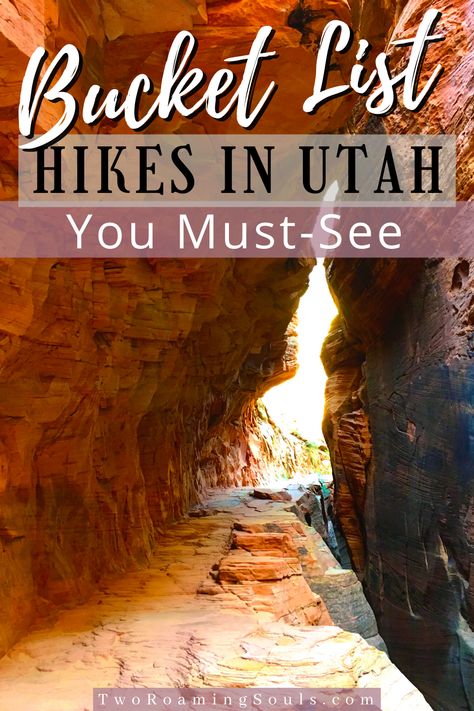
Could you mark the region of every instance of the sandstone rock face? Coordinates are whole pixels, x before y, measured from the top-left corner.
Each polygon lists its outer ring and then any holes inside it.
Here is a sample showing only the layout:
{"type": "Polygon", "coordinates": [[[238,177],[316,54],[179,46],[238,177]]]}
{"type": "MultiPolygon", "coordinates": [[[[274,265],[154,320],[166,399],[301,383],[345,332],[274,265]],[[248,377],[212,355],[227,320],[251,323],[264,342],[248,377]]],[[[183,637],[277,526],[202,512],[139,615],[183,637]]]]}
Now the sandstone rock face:
{"type": "MultiPolygon", "coordinates": [[[[474,300],[473,263],[467,260],[390,261],[336,260],[327,263],[328,280],[343,317],[335,323],[322,352],[329,378],[325,424],[336,480],[336,508],[356,567],[364,583],[392,658],[425,693],[436,708],[452,711],[471,709],[474,697],[472,668],[474,649],[472,602],[472,429],[474,320],[471,313],[474,300]]],[[[456,133],[458,149],[458,200],[472,199],[472,90],[472,14],[464,4],[443,2],[436,7],[444,13],[439,26],[447,38],[430,51],[425,78],[440,61],[446,70],[433,97],[421,112],[414,114],[400,110],[383,120],[386,133],[456,133]]],[[[412,35],[419,19],[430,3],[410,0],[404,7],[394,31],[400,37],[412,35]]],[[[351,128],[364,132],[364,122],[360,117],[351,128]]],[[[401,60],[396,52],[392,53],[395,68],[401,60]]]]}
{"type": "MultiPolygon", "coordinates": [[[[301,443],[292,440],[290,451],[283,454],[283,440],[252,406],[265,389],[294,372],[294,330],[290,322],[312,265],[293,261],[268,262],[115,260],[37,261],[3,260],[0,269],[0,655],[27,629],[32,619],[50,612],[51,606],[69,604],[88,595],[101,575],[148,561],[156,534],[200,501],[207,486],[256,483],[281,472],[298,471],[305,463],[301,443]]],[[[112,1],[79,3],[68,0],[26,3],[21,0],[0,7],[0,149],[0,198],[17,198],[17,109],[21,83],[29,57],[39,44],[52,53],[72,41],[84,55],[84,72],[74,91],[79,100],[92,83],[125,88],[132,77],[143,70],[159,82],[169,47],[177,29],[191,28],[200,42],[199,62],[209,74],[221,67],[226,56],[246,54],[260,25],[268,23],[275,27],[274,49],[280,53],[278,77],[272,64],[261,73],[262,86],[272,76],[282,87],[260,130],[270,132],[331,130],[346,121],[352,103],[345,97],[315,119],[301,112],[298,125],[287,106],[300,105],[311,88],[316,55],[307,41],[329,17],[350,18],[347,2],[331,2],[326,13],[313,2],[310,26],[287,24],[294,3],[212,2],[189,0],[171,3],[112,1]]],[[[237,131],[236,121],[212,122],[199,116],[193,121],[178,119],[150,127],[154,131],[237,131]]],[[[61,107],[57,103],[40,110],[38,130],[46,130],[59,118],[61,107]]],[[[77,131],[123,132],[125,126],[105,121],[93,128],[77,123],[77,131]]],[[[333,79],[348,75],[351,60],[345,56],[333,79]]]]}
{"type": "MultiPolygon", "coordinates": [[[[347,488],[357,488],[361,458],[353,460],[353,467],[340,469],[338,455],[346,445],[345,411],[328,410],[327,419],[337,423],[331,445],[337,481],[341,483],[341,500],[335,495],[342,528],[349,532],[348,541],[355,559],[362,545],[367,559],[362,571],[365,587],[392,658],[424,692],[437,709],[470,709],[473,649],[470,563],[472,559],[471,511],[473,494],[469,463],[472,457],[472,324],[468,321],[473,297],[472,264],[446,261],[426,264],[396,317],[391,320],[382,336],[375,334],[365,349],[364,411],[369,423],[372,449],[367,467],[363,512],[364,536],[351,539],[352,523],[358,512],[355,498],[347,495],[347,488]]],[[[336,391],[339,401],[349,403],[353,397],[352,385],[336,365],[327,389],[336,391]]],[[[353,280],[361,284],[356,265],[347,265],[347,273],[340,264],[344,282],[352,268],[353,280]]],[[[366,299],[366,310],[370,309],[371,298],[366,299]]],[[[356,413],[360,411],[360,402],[356,400],[356,413]]],[[[367,340],[368,331],[358,334],[367,340]]],[[[407,264],[397,265],[401,273],[407,264]]]]}
{"type": "Polygon", "coordinates": [[[345,537],[350,552],[352,564],[362,578],[365,562],[365,528],[364,517],[367,468],[370,461],[371,449],[371,442],[367,416],[363,408],[361,391],[363,380],[360,366],[364,356],[354,346],[350,346],[345,337],[340,317],[337,317],[325,342],[322,357],[328,376],[326,388],[325,413],[323,424],[323,432],[331,452],[331,460],[337,495],[335,499],[335,512],[345,537]]]}
{"type": "MultiPolygon", "coordinates": [[[[1,308],[0,436],[0,558],[0,649],[3,653],[37,615],[46,613],[51,605],[69,603],[90,594],[100,575],[147,562],[157,533],[199,501],[208,484],[221,485],[228,480],[230,470],[217,477],[199,463],[206,439],[235,419],[260,393],[266,378],[282,377],[286,328],[306,283],[310,263],[289,266],[284,262],[174,261],[158,264],[144,260],[54,262],[50,260],[3,262],[0,274],[1,308]]],[[[237,454],[230,454],[238,478],[253,484],[261,472],[239,474],[237,454]]],[[[243,440],[228,439],[229,452],[243,440]]]]}
{"type": "Polygon", "coordinates": [[[262,401],[257,401],[248,406],[239,418],[224,422],[210,429],[202,448],[199,463],[199,471],[209,487],[249,486],[286,478],[291,475],[305,474],[312,469],[312,463],[305,442],[297,436],[283,432],[271,419],[262,401]]]}

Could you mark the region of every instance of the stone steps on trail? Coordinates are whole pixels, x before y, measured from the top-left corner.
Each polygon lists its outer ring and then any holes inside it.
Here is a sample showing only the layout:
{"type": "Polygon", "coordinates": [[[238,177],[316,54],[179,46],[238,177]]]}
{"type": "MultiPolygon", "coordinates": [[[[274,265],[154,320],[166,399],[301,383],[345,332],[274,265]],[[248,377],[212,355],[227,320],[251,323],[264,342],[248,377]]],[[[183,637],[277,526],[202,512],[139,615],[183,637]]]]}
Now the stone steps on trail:
{"type": "Polygon", "coordinates": [[[0,662],[0,711],[83,711],[92,708],[92,687],[314,687],[382,688],[383,711],[427,711],[431,709],[418,691],[391,662],[387,655],[367,643],[361,636],[336,626],[321,595],[311,589],[309,575],[333,575],[334,561],[316,533],[303,522],[291,501],[256,500],[248,489],[213,492],[206,509],[170,527],[158,541],[150,567],[125,574],[121,579],[102,583],[99,590],[84,605],[61,612],[49,627],[28,634],[0,662]]]}

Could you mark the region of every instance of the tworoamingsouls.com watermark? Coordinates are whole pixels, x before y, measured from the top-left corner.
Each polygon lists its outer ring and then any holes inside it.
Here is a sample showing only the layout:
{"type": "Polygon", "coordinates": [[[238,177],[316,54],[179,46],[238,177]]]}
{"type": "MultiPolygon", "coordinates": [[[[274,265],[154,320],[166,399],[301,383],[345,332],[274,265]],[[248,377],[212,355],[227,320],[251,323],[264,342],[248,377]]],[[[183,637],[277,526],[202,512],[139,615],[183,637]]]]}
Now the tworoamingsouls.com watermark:
{"type": "Polygon", "coordinates": [[[210,689],[142,688],[102,688],[94,690],[94,700],[93,711],[110,711],[120,709],[127,711],[135,709],[150,709],[196,711],[213,711],[229,709],[254,709],[258,711],[273,711],[282,709],[300,711],[312,711],[320,709],[370,709],[374,711],[381,711],[381,689],[362,689],[321,689],[269,688],[265,689],[231,688],[210,689]]]}

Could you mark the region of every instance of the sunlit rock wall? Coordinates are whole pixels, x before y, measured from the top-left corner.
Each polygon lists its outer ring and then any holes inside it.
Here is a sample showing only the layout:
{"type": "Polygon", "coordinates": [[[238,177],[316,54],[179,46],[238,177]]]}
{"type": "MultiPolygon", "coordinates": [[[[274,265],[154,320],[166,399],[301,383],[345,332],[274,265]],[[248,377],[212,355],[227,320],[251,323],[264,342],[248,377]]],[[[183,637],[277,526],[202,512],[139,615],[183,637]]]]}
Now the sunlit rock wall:
{"type": "MultiPolygon", "coordinates": [[[[183,514],[201,497],[208,483],[205,468],[198,465],[207,435],[237,417],[265,387],[265,380],[289,375],[285,358],[285,331],[307,281],[310,264],[294,262],[220,261],[75,260],[66,262],[16,260],[2,263],[0,271],[0,446],[0,650],[4,651],[36,615],[47,613],[52,604],[63,604],[85,597],[101,575],[146,562],[156,533],[183,514]]],[[[209,483],[223,483],[208,476],[209,483]]]]}
{"type": "MultiPolygon", "coordinates": [[[[256,415],[252,403],[271,385],[291,375],[295,367],[294,334],[286,330],[307,283],[310,264],[293,261],[182,261],[110,260],[36,261],[15,260],[0,263],[0,654],[39,616],[86,596],[102,574],[118,572],[147,560],[156,534],[197,502],[208,484],[252,483],[272,472],[294,471],[300,456],[283,453],[283,444],[256,415]]],[[[281,88],[258,130],[277,133],[332,130],[343,125],[351,112],[351,98],[342,97],[316,119],[299,112],[299,123],[288,107],[301,105],[312,87],[315,63],[314,38],[327,19],[351,17],[346,1],[331,2],[326,10],[310,2],[311,12],[289,25],[294,2],[250,2],[246,0],[155,2],[121,0],[81,3],[68,0],[20,1],[0,6],[0,182],[2,199],[17,198],[17,108],[22,78],[30,55],[41,44],[53,55],[68,41],[77,45],[84,57],[84,69],[73,91],[80,100],[92,83],[126,90],[133,76],[146,70],[158,86],[169,47],[177,30],[191,29],[200,40],[197,61],[209,75],[222,66],[226,57],[247,53],[260,25],[270,24],[277,30],[272,45],[281,57],[261,70],[262,87],[275,78],[281,88]]],[[[199,115],[192,121],[176,118],[150,127],[153,132],[236,132],[236,121],[216,122],[199,115]]],[[[40,110],[38,128],[45,131],[58,119],[62,106],[53,103],[40,110]]],[[[332,78],[339,82],[348,76],[351,56],[346,56],[332,78]]],[[[125,126],[105,121],[91,130],[120,134],[125,126]]],[[[86,130],[79,120],[77,131],[86,130]]]]}

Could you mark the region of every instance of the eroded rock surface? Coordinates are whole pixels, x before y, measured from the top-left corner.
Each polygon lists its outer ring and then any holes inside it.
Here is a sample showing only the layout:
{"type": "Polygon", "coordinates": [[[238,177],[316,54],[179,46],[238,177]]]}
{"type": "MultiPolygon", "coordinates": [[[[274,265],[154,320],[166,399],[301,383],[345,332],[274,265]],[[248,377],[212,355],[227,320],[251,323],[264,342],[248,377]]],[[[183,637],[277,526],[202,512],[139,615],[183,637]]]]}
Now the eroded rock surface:
{"type": "MultiPolygon", "coordinates": [[[[320,619],[301,617],[301,599],[282,594],[281,581],[299,580],[316,601],[305,580],[305,567],[326,567],[327,561],[310,542],[317,537],[284,502],[258,501],[247,491],[232,490],[215,493],[205,514],[171,526],[166,535],[160,538],[150,568],[125,575],[121,580],[104,584],[87,604],[59,614],[51,628],[29,634],[0,663],[1,711],[17,708],[39,711],[90,711],[92,688],[108,686],[131,687],[188,686],[211,687],[235,686],[254,687],[381,687],[384,711],[429,711],[429,705],[386,656],[356,635],[331,624],[326,612],[320,619]],[[271,567],[275,572],[274,590],[266,577],[271,567]],[[254,587],[250,596],[243,594],[247,583],[254,587]],[[229,565],[234,556],[239,557],[239,565],[229,565]],[[299,550],[301,541],[307,541],[304,551],[299,550]],[[280,596],[279,608],[275,607],[275,596],[280,596]],[[288,565],[282,576],[282,564],[288,565]]],[[[325,610],[320,597],[316,607],[325,610]]]]}
{"type": "MultiPolygon", "coordinates": [[[[474,295],[473,263],[462,258],[451,260],[333,260],[327,263],[327,277],[343,317],[335,323],[322,352],[329,378],[325,424],[336,480],[336,508],[356,567],[360,575],[393,659],[425,693],[435,708],[445,711],[466,711],[474,705],[472,583],[473,439],[472,435],[474,295]]],[[[459,200],[473,199],[472,95],[473,67],[473,14],[465,3],[443,2],[435,6],[443,13],[439,27],[446,39],[434,45],[427,56],[422,81],[426,79],[439,61],[445,70],[436,90],[423,110],[414,114],[399,108],[379,124],[378,129],[390,133],[445,133],[457,135],[457,188],[459,200]]],[[[408,0],[393,30],[397,37],[410,37],[423,13],[432,5],[424,0],[408,0]]],[[[350,129],[360,133],[373,129],[361,112],[354,114],[350,129]]],[[[402,56],[391,48],[393,66],[402,67],[402,56]]],[[[430,230],[428,214],[420,230],[430,230]]]]}
{"type": "Polygon", "coordinates": [[[378,633],[377,625],[373,612],[364,595],[361,583],[353,571],[342,567],[332,554],[319,533],[306,525],[306,516],[311,496],[316,497],[311,491],[311,487],[289,483],[286,487],[269,489],[255,489],[251,495],[263,503],[251,505],[257,513],[255,522],[248,515],[243,525],[237,521],[235,525],[254,537],[254,544],[258,550],[260,536],[274,534],[278,531],[292,542],[299,557],[304,577],[311,590],[321,597],[333,622],[346,630],[357,633],[384,649],[384,644],[378,633]],[[280,515],[273,513],[273,508],[269,503],[279,501],[284,513],[280,515]],[[288,524],[288,512],[294,512],[297,518],[288,524]],[[292,505],[287,504],[288,496],[292,505]]]}
{"type": "Polygon", "coordinates": [[[312,264],[303,262],[226,260],[149,262],[144,260],[4,261],[0,267],[0,571],[0,655],[26,630],[32,620],[47,613],[51,605],[69,604],[90,594],[101,575],[148,562],[156,534],[199,502],[207,487],[235,483],[256,484],[267,474],[298,466],[298,454],[285,453],[279,465],[275,463],[279,440],[269,421],[260,424],[266,428],[267,440],[258,436],[258,413],[244,414],[269,383],[291,376],[295,367],[293,347],[286,354],[286,331],[312,264]],[[225,466],[214,466],[220,456],[225,466]]]}
{"type": "MultiPolygon", "coordinates": [[[[383,336],[376,335],[366,345],[364,412],[369,421],[372,446],[369,458],[364,454],[366,477],[363,515],[367,563],[364,569],[366,591],[378,618],[379,627],[393,658],[427,694],[437,709],[469,709],[472,697],[471,683],[474,640],[472,633],[472,580],[469,572],[472,559],[471,513],[473,492],[470,461],[472,457],[472,326],[468,323],[469,306],[474,294],[471,276],[472,264],[446,261],[425,265],[416,284],[406,297],[406,305],[388,325],[383,336]]],[[[342,526],[351,525],[353,498],[346,497],[342,486],[341,508],[342,526]]],[[[343,451],[347,434],[342,414],[332,447],[343,451]]],[[[344,486],[346,476],[354,491],[358,481],[349,479],[357,469],[353,466],[338,473],[344,486]]],[[[327,388],[337,388],[345,382],[337,368],[327,388]]],[[[351,389],[339,392],[340,401],[351,402],[351,389]]],[[[338,422],[337,410],[329,415],[338,422]]],[[[361,401],[352,399],[359,411],[361,401]]]]}
{"type": "MultiPolygon", "coordinates": [[[[48,614],[50,608],[86,598],[104,573],[119,572],[149,559],[156,534],[199,502],[207,486],[252,485],[276,473],[298,471],[302,451],[295,440],[285,455],[270,424],[260,420],[253,403],[264,390],[295,372],[295,335],[290,322],[306,284],[310,264],[292,260],[273,262],[110,260],[2,260],[0,273],[0,656],[28,627],[32,620],[48,614]]],[[[329,18],[350,19],[350,7],[345,0],[308,4],[310,12],[292,16],[296,3],[187,0],[172,3],[119,0],[79,3],[68,0],[46,3],[17,1],[0,7],[1,108],[0,115],[0,198],[17,199],[17,110],[21,84],[29,58],[39,44],[53,55],[67,42],[73,42],[84,55],[84,69],[73,93],[80,101],[91,84],[126,89],[136,73],[147,72],[158,87],[169,48],[178,29],[191,28],[199,41],[198,63],[211,75],[228,56],[246,54],[261,24],[271,24],[277,29],[273,44],[280,60],[262,68],[261,87],[274,78],[281,87],[258,130],[272,133],[337,130],[348,118],[353,100],[345,96],[320,112],[317,120],[300,110],[298,123],[287,107],[301,105],[313,86],[316,38],[329,18]]],[[[200,115],[191,121],[178,116],[149,128],[156,132],[240,131],[234,118],[224,123],[200,115]]],[[[45,103],[38,118],[38,131],[48,130],[61,115],[61,105],[45,103]]],[[[77,122],[76,131],[125,132],[124,123],[105,120],[93,128],[77,122]]],[[[347,53],[333,72],[332,82],[347,79],[352,58],[347,53]]]]}

